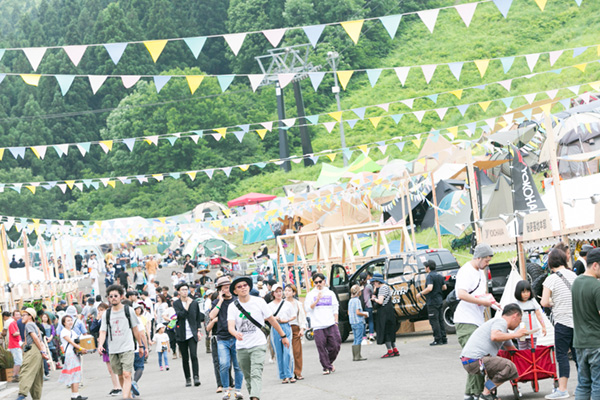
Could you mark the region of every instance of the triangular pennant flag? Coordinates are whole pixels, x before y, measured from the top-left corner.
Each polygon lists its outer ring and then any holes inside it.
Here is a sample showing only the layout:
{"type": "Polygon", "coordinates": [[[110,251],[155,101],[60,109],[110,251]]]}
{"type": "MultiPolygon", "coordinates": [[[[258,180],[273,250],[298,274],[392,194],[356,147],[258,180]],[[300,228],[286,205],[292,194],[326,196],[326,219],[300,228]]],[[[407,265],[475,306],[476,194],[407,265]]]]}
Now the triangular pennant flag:
{"type": "Polygon", "coordinates": [[[463,105],[458,105],[457,108],[461,114],[463,116],[464,116],[466,112],[470,105],[468,104],[461,104],[463,105]]]}
{"type": "Polygon", "coordinates": [[[388,113],[389,109],[390,103],[383,103],[385,104],[381,104],[375,105],[388,113]]]}
{"type": "Polygon", "coordinates": [[[338,111],[334,112],[328,113],[328,115],[338,122],[342,121],[341,120],[342,114],[344,112],[340,111],[338,111]]]}
{"type": "MultiPolygon", "coordinates": [[[[246,165],[239,165],[238,168],[243,171],[247,171],[250,165],[248,164],[244,164],[246,165]]],[[[298,161],[301,161],[301,159],[298,159],[298,161]]]]}
{"type": "Polygon", "coordinates": [[[302,28],[313,47],[317,47],[316,46],[321,35],[325,27],[325,25],[315,25],[311,26],[306,26],[302,28]]]}
{"type": "Polygon", "coordinates": [[[181,175],[179,172],[174,172],[169,174],[172,178],[176,179],[180,179],[181,175]]]}
{"type": "Polygon", "coordinates": [[[394,121],[397,125],[398,124],[404,114],[394,114],[396,115],[391,115],[391,117],[394,121]]]}
{"type": "Polygon", "coordinates": [[[91,143],[90,142],[87,142],[83,143],[78,143],[77,146],[80,151],[80,152],[84,157],[89,151],[91,143]]]}
{"type": "Polygon", "coordinates": [[[583,63],[583,64],[574,65],[575,68],[580,70],[581,72],[585,72],[586,66],[587,68],[587,63],[583,63]]]}
{"type": "Polygon", "coordinates": [[[326,155],[332,163],[335,159],[337,154],[335,153],[329,153],[331,154],[326,154],[326,155]]]}
{"type": "Polygon", "coordinates": [[[63,194],[66,193],[67,185],[63,183],[60,183],[56,185],[59,187],[63,194]]]}
{"type": "Polygon", "coordinates": [[[547,0],[535,0],[536,3],[541,10],[542,11],[544,11],[545,5],[546,7],[547,0]]]}
{"type": "Polygon", "coordinates": [[[319,115],[314,115],[310,116],[305,116],[305,118],[310,124],[315,125],[318,123],[319,119],[319,115]]]}
{"type": "Polygon", "coordinates": [[[0,83],[3,81],[6,76],[6,74],[2,73],[0,73],[0,83]]]}
{"type": "Polygon", "coordinates": [[[435,93],[437,94],[434,94],[426,96],[429,99],[436,104],[437,104],[437,102],[439,94],[435,93]]]}
{"type": "Polygon", "coordinates": [[[23,48],[22,50],[30,63],[34,71],[36,71],[47,49],[46,47],[36,47],[32,48],[23,48]]]}
{"type": "Polygon", "coordinates": [[[20,74],[21,77],[26,84],[33,86],[38,86],[41,75],[39,74],[20,74]]]}
{"type": "Polygon", "coordinates": [[[554,90],[550,90],[546,91],[546,93],[549,97],[551,99],[555,99],[558,93],[558,89],[552,89],[554,90]]]}
{"type": "Polygon", "coordinates": [[[226,168],[222,168],[222,171],[227,175],[225,176],[229,177],[232,169],[232,167],[224,167],[226,168]]]}
{"type": "Polygon", "coordinates": [[[167,44],[167,40],[154,40],[152,41],[145,41],[143,42],[145,46],[150,54],[152,58],[155,63],[161,54],[166,44],[167,44]]]}
{"type": "Polygon", "coordinates": [[[336,124],[336,122],[334,121],[329,122],[323,123],[323,124],[326,128],[329,134],[330,133],[331,133],[336,124]]]}
{"type": "Polygon", "coordinates": [[[280,88],[285,88],[288,84],[292,82],[292,81],[296,75],[295,73],[282,73],[277,75],[280,88]]]}
{"type": "Polygon", "coordinates": [[[121,141],[127,146],[130,151],[134,151],[133,150],[136,140],[135,138],[126,138],[121,141]]]}
{"type": "Polygon", "coordinates": [[[111,178],[100,178],[100,182],[103,183],[104,187],[107,187],[109,183],[110,179],[111,178]]]}
{"type": "Polygon", "coordinates": [[[21,158],[24,159],[24,158],[26,147],[10,147],[9,150],[15,159],[21,158]]]}
{"type": "Polygon", "coordinates": [[[190,76],[186,76],[186,79],[192,95],[193,95],[198,88],[202,82],[204,78],[204,75],[192,75],[190,76]]]}
{"type": "Polygon", "coordinates": [[[184,38],[184,41],[192,52],[195,58],[197,59],[200,53],[201,52],[206,41],[206,37],[193,37],[189,38],[184,38]]]}
{"type": "Polygon", "coordinates": [[[356,108],[352,109],[353,112],[362,120],[363,120],[365,115],[366,109],[366,107],[359,107],[361,108],[356,108]]]}
{"type": "Polygon", "coordinates": [[[263,30],[262,32],[267,39],[271,44],[273,47],[277,47],[281,41],[287,29],[285,28],[281,28],[279,29],[263,30]]]}
{"type": "Polygon", "coordinates": [[[460,89],[456,90],[449,92],[454,95],[459,99],[461,99],[463,93],[463,89],[460,89]]]}
{"type": "Polygon", "coordinates": [[[99,144],[104,151],[106,153],[107,153],[112,150],[113,142],[112,140],[105,140],[103,141],[99,141],[99,144]]]}
{"type": "Polygon", "coordinates": [[[153,76],[153,78],[155,85],[157,93],[159,93],[162,89],[168,82],[171,78],[171,76],[159,75],[155,76],[153,76]]]}
{"type": "Polygon", "coordinates": [[[439,12],[439,9],[432,9],[430,10],[425,10],[417,12],[418,15],[421,19],[425,25],[430,31],[432,34],[434,29],[439,12]]]}
{"type": "Polygon", "coordinates": [[[325,73],[326,72],[309,72],[308,75],[311,81],[311,84],[316,92],[318,88],[324,77],[325,73]]]}
{"type": "Polygon", "coordinates": [[[574,85],[576,86],[571,86],[567,88],[572,91],[576,96],[577,94],[578,96],[581,85],[574,85]]]}
{"type": "Polygon", "coordinates": [[[31,149],[38,159],[44,159],[46,153],[47,147],[42,145],[43,146],[32,146],[31,149]]]}
{"type": "Polygon", "coordinates": [[[529,103],[527,104],[532,104],[535,99],[536,95],[536,93],[531,93],[533,94],[528,94],[523,96],[526,100],[529,103]]]}
{"type": "Polygon", "coordinates": [[[197,173],[197,171],[189,171],[185,173],[189,176],[189,178],[192,180],[190,181],[194,181],[196,177],[197,173]]]}
{"type": "Polygon", "coordinates": [[[169,141],[172,147],[178,138],[177,136],[169,136],[165,138],[169,141]]]}
{"type": "Polygon", "coordinates": [[[249,80],[253,91],[255,92],[258,87],[262,82],[264,79],[266,75],[264,74],[251,74],[247,76],[249,80]]]}
{"type": "Polygon", "coordinates": [[[96,94],[97,92],[104,83],[106,81],[107,77],[106,75],[89,75],[88,78],[89,79],[93,94],[96,94]]]}
{"type": "Polygon", "coordinates": [[[413,113],[415,117],[416,117],[419,122],[420,123],[421,123],[425,113],[425,110],[422,110],[418,111],[414,111],[413,113]]]}
{"type": "Polygon", "coordinates": [[[282,120],[282,123],[289,128],[290,127],[291,127],[295,124],[296,120],[296,118],[290,118],[282,120]]]}
{"type": "Polygon", "coordinates": [[[498,83],[508,91],[510,92],[511,88],[512,79],[506,79],[508,80],[499,81],[498,83]]]}
{"type": "Polygon", "coordinates": [[[87,48],[87,46],[85,45],[74,45],[72,46],[64,46],[63,49],[75,67],[77,67],[79,63],[87,48]]]}
{"type": "Polygon", "coordinates": [[[483,60],[478,60],[474,61],[475,64],[482,78],[483,78],[487,69],[489,65],[490,60],[488,59],[481,59],[483,60]]]}
{"type": "Polygon", "coordinates": [[[263,127],[269,131],[271,131],[273,126],[273,122],[271,121],[267,121],[269,122],[264,122],[259,124],[263,126],[263,127]]]}
{"type": "Polygon", "coordinates": [[[359,39],[364,20],[356,20],[354,21],[349,21],[341,22],[340,24],[344,29],[354,43],[356,45],[359,39]]]}
{"type": "Polygon", "coordinates": [[[135,177],[138,181],[141,184],[146,183],[148,182],[148,178],[144,175],[139,175],[135,177]]]}
{"type": "Polygon", "coordinates": [[[360,145],[356,147],[366,156],[364,157],[368,156],[368,154],[370,150],[367,145],[360,145]]]}
{"type": "Polygon", "coordinates": [[[206,169],[208,170],[204,170],[204,171],[209,178],[209,179],[213,179],[212,178],[214,172],[214,169],[206,169]]]}
{"type": "Polygon", "coordinates": [[[394,143],[400,152],[402,152],[406,142],[396,142],[398,143],[394,143]]]}
{"type": "Polygon", "coordinates": [[[504,17],[505,18],[507,18],[508,13],[512,3],[512,0],[493,0],[494,3],[498,9],[504,17]]]}
{"type": "Polygon", "coordinates": [[[71,86],[74,80],[75,76],[76,75],[55,75],[55,77],[59,85],[63,96],[67,93],[71,86]]]}
{"type": "Polygon", "coordinates": [[[13,183],[11,187],[11,188],[19,193],[21,192],[22,184],[23,183],[13,183]]]}
{"type": "Polygon", "coordinates": [[[460,79],[460,77],[464,62],[453,62],[453,63],[449,63],[448,66],[450,70],[457,80],[458,82],[460,79]]]}
{"type": "Polygon", "coordinates": [[[481,108],[485,113],[489,107],[491,103],[491,101],[483,101],[485,102],[480,102],[478,103],[481,108]]]}
{"type": "Polygon", "coordinates": [[[213,129],[215,131],[221,136],[219,137],[225,138],[226,136],[227,130],[226,126],[225,128],[221,128],[213,129]]]}
{"type": "Polygon", "coordinates": [[[377,82],[381,74],[382,70],[383,69],[367,69],[366,72],[370,83],[372,87],[373,88],[377,82]]]}
{"type": "Polygon", "coordinates": [[[404,104],[409,108],[412,109],[413,107],[414,102],[414,98],[409,99],[401,100],[400,102],[404,104]]]}
{"type": "Polygon", "coordinates": [[[349,71],[337,71],[337,76],[344,91],[350,79],[354,72],[355,71],[351,70],[349,71]]]}
{"type": "Polygon", "coordinates": [[[382,144],[385,142],[377,142],[379,143],[383,143],[378,146],[377,147],[382,154],[385,155],[387,150],[388,145],[382,144]]]}
{"type": "Polygon", "coordinates": [[[476,132],[477,122],[473,122],[465,124],[467,128],[467,132],[468,136],[471,136],[476,132]]]}
{"type": "Polygon", "coordinates": [[[159,182],[163,181],[164,179],[164,175],[162,174],[152,174],[151,176],[159,182]]]}
{"type": "Polygon", "coordinates": [[[229,34],[223,35],[223,37],[227,43],[234,54],[236,56],[237,56],[246,37],[247,33],[236,33],[232,34],[229,34]]]}
{"type": "Polygon", "coordinates": [[[572,57],[574,58],[584,53],[588,48],[587,46],[583,46],[585,47],[581,47],[573,49],[573,55],[572,57]]]}
{"type": "Polygon", "coordinates": [[[535,54],[529,54],[525,56],[530,72],[533,72],[533,70],[539,58],[540,54],[541,53],[537,53],[535,54]]]}
{"type": "Polygon", "coordinates": [[[379,116],[377,117],[373,117],[369,118],[369,120],[376,129],[378,125],[382,118],[383,117],[379,116]]]}
{"type": "Polygon", "coordinates": [[[513,57],[509,57],[501,58],[500,60],[503,66],[503,70],[505,74],[508,73],[508,72],[511,68],[515,59],[514,55],[513,57]]]}
{"type": "Polygon", "coordinates": [[[72,190],[74,186],[75,182],[75,180],[69,180],[65,181],[65,182],[69,188],[70,189],[72,190]]]}
{"type": "Polygon", "coordinates": [[[448,109],[448,107],[444,107],[446,108],[442,108],[436,109],[436,111],[440,119],[440,120],[444,120],[443,119],[448,109]]]}
{"type": "Polygon", "coordinates": [[[402,15],[398,14],[399,15],[393,15],[382,17],[379,18],[379,19],[390,36],[391,39],[394,39],[396,33],[400,23],[402,15]]]}
{"type": "Polygon", "coordinates": [[[511,105],[514,98],[515,97],[506,97],[508,98],[503,98],[502,101],[508,109],[511,105]]]}
{"type": "Polygon", "coordinates": [[[238,126],[243,132],[248,133],[249,131],[249,129],[250,125],[248,124],[244,124],[242,125],[238,125],[238,126]]]}
{"type": "Polygon", "coordinates": [[[59,157],[59,158],[62,157],[63,154],[66,155],[68,154],[69,146],[68,144],[61,144],[59,145],[55,145],[53,146],[59,157]]]}
{"type": "Polygon", "coordinates": [[[259,136],[262,139],[260,140],[264,140],[264,138],[267,132],[267,129],[257,129],[256,131],[259,136]]]}
{"type": "Polygon", "coordinates": [[[486,124],[492,129],[494,129],[495,125],[496,118],[494,117],[485,120],[486,124]]]}
{"type": "Polygon", "coordinates": [[[218,75],[217,78],[222,91],[223,92],[225,92],[232,82],[235,77],[235,75],[218,75]]]}
{"type": "Polygon", "coordinates": [[[240,143],[242,143],[245,132],[241,131],[236,131],[238,132],[234,132],[234,134],[240,143]]]}
{"type": "Polygon", "coordinates": [[[122,75],[121,78],[123,84],[126,89],[128,89],[135,85],[139,80],[142,77],[138,75],[122,75]]]}
{"type": "Polygon", "coordinates": [[[476,2],[472,2],[474,3],[468,3],[455,6],[455,8],[457,11],[459,15],[468,28],[470,24],[478,3],[476,2]]]}
{"type": "Polygon", "coordinates": [[[342,151],[345,158],[349,160],[351,157],[353,153],[353,150],[351,150],[348,148],[343,148],[342,151]]]}
{"type": "Polygon", "coordinates": [[[421,66],[423,73],[424,76],[426,80],[426,83],[429,84],[430,80],[431,80],[434,73],[437,67],[438,66],[434,64],[432,65],[423,65],[421,66]]]}
{"type": "Polygon", "coordinates": [[[352,120],[347,120],[345,121],[349,126],[352,130],[356,124],[358,120],[356,119],[350,119],[352,120]]]}
{"type": "Polygon", "coordinates": [[[2,59],[5,53],[5,49],[0,49],[0,60],[2,59]]]}
{"type": "Polygon", "coordinates": [[[416,149],[419,149],[422,141],[422,139],[420,138],[416,139],[410,141],[418,148],[416,149]]]}
{"type": "Polygon", "coordinates": [[[104,46],[114,64],[117,65],[125,50],[128,44],[129,43],[112,43],[108,44],[104,44],[104,46]]]}
{"type": "Polygon", "coordinates": [[[562,54],[564,50],[556,50],[558,51],[553,51],[549,52],[549,57],[550,65],[553,66],[558,59],[562,54]]]}
{"type": "Polygon", "coordinates": [[[403,86],[405,86],[405,84],[410,68],[411,67],[398,67],[394,69],[396,73],[396,74],[402,85],[403,86]]]}

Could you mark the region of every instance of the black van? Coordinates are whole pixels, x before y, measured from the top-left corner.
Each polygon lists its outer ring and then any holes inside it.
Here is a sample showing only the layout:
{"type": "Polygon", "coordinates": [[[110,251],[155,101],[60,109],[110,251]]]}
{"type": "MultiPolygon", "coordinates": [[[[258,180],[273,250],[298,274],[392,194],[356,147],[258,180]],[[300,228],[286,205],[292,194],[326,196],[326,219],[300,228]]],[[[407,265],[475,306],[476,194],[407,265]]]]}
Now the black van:
{"type": "MultiPolygon", "coordinates": [[[[444,299],[454,288],[456,275],[460,266],[451,252],[445,249],[429,249],[418,251],[374,258],[357,269],[355,273],[349,276],[342,265],[334,264],[331,269],[331,273],[329,281],[331,290],[335,292],[339,301],[339,325],[342,341],[347,339],[351,331],[348,314],[348,305],[350,297],[350,288],[360,281],[359,277],[362,272],[381,273],[392,289],[392,301],[395,307],[399,322],[403,320],[418,321],[428,319],[424,298],[416,299],[416,294],[425,288],[426,273],[422,262],[429,260],[436,261],[436,271],[445,277],[447,289],[444,293],[444,299]]],[[[451,319],[454,310],[447,310],[450,315],[446,328],[450,334],[455,331],[451,319]]],[[[444,305],[444,313],[449,306],[444,305]]]]}

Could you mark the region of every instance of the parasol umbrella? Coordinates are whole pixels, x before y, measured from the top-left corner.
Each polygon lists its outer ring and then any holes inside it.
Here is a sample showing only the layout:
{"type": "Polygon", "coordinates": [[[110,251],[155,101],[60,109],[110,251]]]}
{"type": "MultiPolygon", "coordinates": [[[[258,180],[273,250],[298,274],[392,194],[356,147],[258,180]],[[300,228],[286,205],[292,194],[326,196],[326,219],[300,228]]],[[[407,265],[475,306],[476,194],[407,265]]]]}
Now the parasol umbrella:
{"type": "Polygon", "coordinates": [[[242,206],[253,204],[257,204],[263,202],[269,201],[274,199],[278,196],[256,193],[249,193],[230,201],[227,203],[229,207],[242,206]]]}

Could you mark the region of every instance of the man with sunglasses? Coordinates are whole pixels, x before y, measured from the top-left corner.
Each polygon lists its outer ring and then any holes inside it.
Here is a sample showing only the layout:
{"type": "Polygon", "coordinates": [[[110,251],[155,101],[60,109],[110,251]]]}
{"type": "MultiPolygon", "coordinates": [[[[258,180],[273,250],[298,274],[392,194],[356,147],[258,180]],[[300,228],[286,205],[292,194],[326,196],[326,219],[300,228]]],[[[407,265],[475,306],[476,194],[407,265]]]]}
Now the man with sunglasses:
{"type": "Polygon", "coordinates": [[[319,355],[319,359],[322,366],[324,375],[328,375],[335,371],[333,363],[336,359],[341,347],[341,338],[338,326],[338,317],[339,303],[335,293],[325,286],[325,276],[319,272],[313,275],[313,280],[315,287],[306,296],[304,304],[305,308],[313,329],[315,341],[319,355]]]}
{"type": "Polygon", "coordinates": [[[110,363],[114,373],[118,375],[121,384],[123,397],[125,400],[131,398],[131,393],[132,375],[134,363],[134,353],[137,347],[140,357],[147,357],[148,354],[147,347],[143,347],[142,340],[138,327],[139,322],[134,311],[128,306],[124,306],[121,302],[124,295],[124,288],[120,285],[112,285],[107,289],[108,297],[111,307],[105,314],[102,319],[98,344],[98,353],[104,354],[104,344],[108,336],[110,363]]]}
{"type": "Polygon", "coordinates": [[[232,293],[239,297],[229,306],[227,315],[228,329],[231,334],[236,340],[236,347],[239,364],[244,376],[251,400],[259,400],[261,391],[264,363],[266,355],[267,341],[265,334],[262,328],[267,322],[278,332],[282,339],[282,344],[288,349],[290,345],[289,340],[267,304],[262,298],[249,295],[253,282],[249,276],[238,276],[231,282],[232,293]]]}

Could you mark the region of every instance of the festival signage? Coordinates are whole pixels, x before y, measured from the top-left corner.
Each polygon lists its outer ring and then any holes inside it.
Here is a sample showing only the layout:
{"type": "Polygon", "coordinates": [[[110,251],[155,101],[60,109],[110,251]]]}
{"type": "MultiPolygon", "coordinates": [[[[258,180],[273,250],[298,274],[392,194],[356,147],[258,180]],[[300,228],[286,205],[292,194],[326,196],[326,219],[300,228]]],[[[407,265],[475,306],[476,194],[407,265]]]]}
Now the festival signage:
{"type": "Polygon", "coordinates": [[[515,241],[509,236],[506,224],[503,220],[499,219],[494,220],[486,221],[481,229],[482,241],[492,246],[499,245],[503,245],[515,241]]]}
{"type": "Polygon", "coordinates": [[[536,212],[528,214],[524,217],[523,224],[523,239],[524,241],[540,239],[541,238],[549,237],[553,235],[551,222],[549,213],[546,209],[545,211],[536,212]]]}

